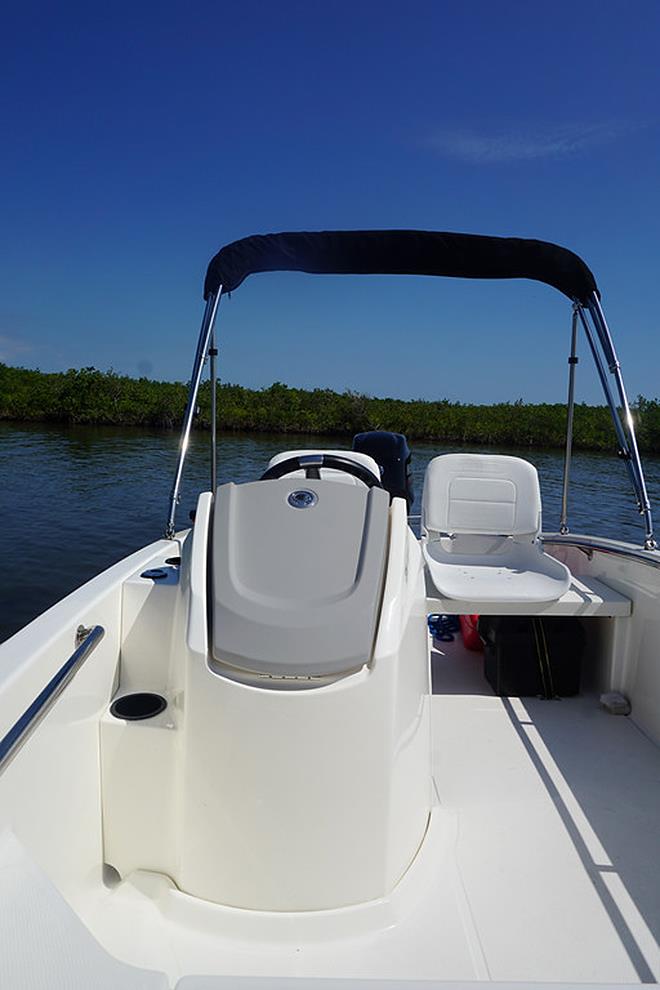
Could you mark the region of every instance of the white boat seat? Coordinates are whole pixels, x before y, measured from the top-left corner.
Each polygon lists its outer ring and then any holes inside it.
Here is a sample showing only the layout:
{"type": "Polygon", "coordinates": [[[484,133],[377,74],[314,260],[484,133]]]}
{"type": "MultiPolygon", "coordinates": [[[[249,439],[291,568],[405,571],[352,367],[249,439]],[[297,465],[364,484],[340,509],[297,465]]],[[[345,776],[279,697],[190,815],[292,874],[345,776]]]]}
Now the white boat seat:
{"type": "Polygon", "coordinates": [[[422,547],[429,574],[440,596],[472,602],[546,602],[558,600],[570,587],[571,573],[564,564],[544,553],[539,538],[541,527],[541,501],[538,475],[533,465],[523,459],[504,455],[446,454],[433,459],[427,467],[422,498],[422,547]]]}
{"type": "MultiPolygon", "coordinates": [[[[290,458],[317,454],[336,455],[365,467],[373,473],[377,480],[381,480],[380,469],[375,459],[368,454],[356,451],[340,449],[297,449],[278,453],[269,460],[268,468],[272,467],[290,458]]],[[[325,480],[330,480],[342,483],[363,486],[362,482],[357,478],[342,471],[330,468],[320,468],[320,479],[325,480]]],[[[286,478],[305,478],[305,473],[302,469],[286,474],[286,478]]]]}

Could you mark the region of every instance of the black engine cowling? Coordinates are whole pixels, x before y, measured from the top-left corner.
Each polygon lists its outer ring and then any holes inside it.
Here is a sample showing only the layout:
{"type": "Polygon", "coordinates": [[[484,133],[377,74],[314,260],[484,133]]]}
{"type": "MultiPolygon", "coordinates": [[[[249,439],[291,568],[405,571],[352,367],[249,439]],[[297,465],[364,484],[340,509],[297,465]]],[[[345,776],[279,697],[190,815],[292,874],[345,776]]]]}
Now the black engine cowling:
{"type": "Polygon", "coordinates": [[[354,435],[352,449],[372,456],[380,467],[382,484],[392,497],[405,497],[409,510],[414,500],[411,471],[411,459],[412,455],[405,436],[401,434],[384,431],[371,431],[354,435]]]}

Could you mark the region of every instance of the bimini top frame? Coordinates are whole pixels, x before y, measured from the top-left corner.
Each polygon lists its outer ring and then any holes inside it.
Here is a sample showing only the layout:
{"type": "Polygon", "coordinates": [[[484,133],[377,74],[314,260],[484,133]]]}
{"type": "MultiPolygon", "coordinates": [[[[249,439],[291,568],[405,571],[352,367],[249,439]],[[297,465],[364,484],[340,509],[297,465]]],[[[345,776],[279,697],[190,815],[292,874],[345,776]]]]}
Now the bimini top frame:
{"type": "MultiPolygon", "coordinates": [[[[210,354],[212,409],[215,409],[215,353],[214,323],[221,294],[235,290],[250,274],[269,271],[298,271],[317,274],[413,274],[487,279],[526,278],[552,285],[572,301],[575,313],[583,326],[612,416],[620,450],[630,476],[640,514],[645,518],[645,549],[655,549],[651,512],[632,419],[619,362],[600,302],[596,280],[584,261],[568,249],[544,241],[442,232],[407,230],[337,231],[280,233],[247,237],[223,247],[209,263],[204,286],[205,309],[193,369],[165,535],[172,539],[182,473],[205,360],[210,354]]],[[[215,427],[213,423],[212,490],[216,488],[215,427]]],[[[565,528],[566,490],[563,501],[562,521],[565,528]]],[[[567,460],[570,455],[570,438],[567,444],[567,460]]],[[[564,480],[568,485],[568,468],[564,480]]]]}

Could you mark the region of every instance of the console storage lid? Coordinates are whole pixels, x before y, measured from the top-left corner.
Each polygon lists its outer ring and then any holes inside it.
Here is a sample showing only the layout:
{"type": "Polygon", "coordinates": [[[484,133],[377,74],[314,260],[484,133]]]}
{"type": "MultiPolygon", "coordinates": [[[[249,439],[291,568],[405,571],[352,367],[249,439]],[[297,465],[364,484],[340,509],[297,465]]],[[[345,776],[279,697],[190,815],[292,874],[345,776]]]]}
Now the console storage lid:
{"type": "Polygon", "coordinates": [[[306,677],[338,674],[363,665],[371,656],[379,612],[387,553],[389,497],[382,489],[343,485],[328,481],[290,478],[237,485],[230,483],[218,488],[213,522],[210,597],[212,658],[244,670],[280,676],[306,677]]]}

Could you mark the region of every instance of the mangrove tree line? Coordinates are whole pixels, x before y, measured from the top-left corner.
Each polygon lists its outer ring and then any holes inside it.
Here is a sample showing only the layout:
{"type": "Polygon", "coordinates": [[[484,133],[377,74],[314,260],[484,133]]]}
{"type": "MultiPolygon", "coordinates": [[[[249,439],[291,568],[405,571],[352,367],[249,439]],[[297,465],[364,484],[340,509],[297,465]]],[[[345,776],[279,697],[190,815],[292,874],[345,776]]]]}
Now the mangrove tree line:
{"type": "MultiPolygon", "coordinates": [[[[348,391],[340,393],[327,389],[304,390],[277,383],[259,391],[221,382],[218,387],[219,428],[226,431],[283,432],[348,436],[368,429],[384,429],[405,433],[410,440],[438,440],[460,444],[492,444],[518,446],[563,446],[567,413],[564,404],[532,404],[519,401],[486,405],[467,404],[458,402],[377,398],[348,391]]],[[[186,403],[186,383],[154,381],[143,377],[137,379],[90,367],[52,374],[0,364],[0,419],[12,420],[174,428],[180,424],[186,403]]],[[[614,449],[615,439],[607,406],[577,405],[575,417],[575,446],[585,449],[614,449]]],[[[647,451],[660,452],[660,400],[640,397],[635,402],[634,411],[641,447],[647,451]]],[[[196,425],[202,429],[210,426],[210,389],[208,381],[201,388],[196,425]]]]}

